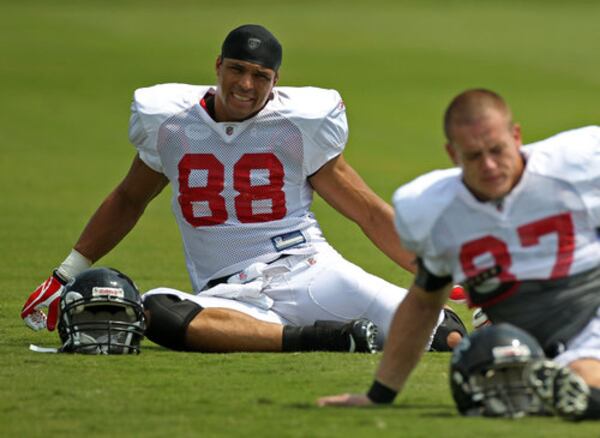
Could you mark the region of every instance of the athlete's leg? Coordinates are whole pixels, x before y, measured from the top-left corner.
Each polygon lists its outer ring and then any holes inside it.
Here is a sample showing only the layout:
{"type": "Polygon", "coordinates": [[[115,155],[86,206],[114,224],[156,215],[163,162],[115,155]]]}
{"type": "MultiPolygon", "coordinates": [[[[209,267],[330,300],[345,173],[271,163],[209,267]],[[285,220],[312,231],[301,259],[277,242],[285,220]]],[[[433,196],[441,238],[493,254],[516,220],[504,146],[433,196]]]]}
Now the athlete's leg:
{"type": "Polygon", "coordinates": [[[570,363],[569,366],[574,372],[581,376],[586,383],[591,387],[595,387],[600,388],[600,360],[592,358],[585,358],[577,360],[570,363]]]}
{"type": "MultiPolygon", "coordinates": [[[[286,265],[291,271],[274,279],[264,291],[274,300],[273,310],[298,325],[310,324],[318,320],[348,321],[359,318],[366,318],[377,324],[381,336],[379,342],[382,346],[397,307],[406,295],[407,291],[367,272],[344,259],[337,253],[329,248],[325,249],[305,260],[301,257],[289,257],[280,262],[273,263],[286,265]]],[[[462,334],[452,330],[445,335],[451,347],[455,346],[462,338],[462,334]]],[[[444,321],[445,313],[440,311],[438,325],[444,321]]]]}
{"type": "Polygon", "coordinates": [[[559,415],[576,420],[589,419],[600,419],[600,308],[597,313],[580,333],[567,343],[566,350],[551,361],[546,361],[535,366],[530,378],[534,389],[549,408],[559,415]]]}
{"type": "Polygon", "coordinates": [[[596,314],[589,322],[580,333],[567,343],[566,350],[554,359],[559,365],[567,366],[584,380],[588,386],[593,387],[600,388],[600,307],[596,314]]]}
{"type": "Polygon", "coordinates": [[[211,352],[232,352],[236,351],[257,352],[302,351],[371,351],[375,348],[374,341],[369,338],[372,329],[367,325],[357,323],[333,326],[322,326],[314,325],[297,327],[286,324],[287,321],[271,311],[230,299],[192,295],[166,288],[159,288],[144,295],[144,305],[147,318],[146,337],[160,345],[176,350],[211,352]]]}
{"type": "Polygon", "coordinates": [[[272,265],[280,264],[288,267],[290,272],[274,277],[263,291],[274,300],[272,309],[294,324],[299,325],[311,324],[318,320],[348,321],[360,318],[366,318],[374,322],[382,332],[386,333],[396,309],[406,294],[406,290],[367,273],[359,267],[348,262],[333,250],[328,250],[309,257],[293,256],[272,265]]]}
{"type": "Polygon", "coordinates": [[[578,419],[600,419],[600,316],[598,316],[586,327],[588,339],[588,348],[595,350],[588,353],[590,357],[584,357],[570,362],[568,366],[572,371],[580,376],[588,386],[590,391],[587,402],[588,402],[586,410],[578,419]]]}
{"type": "Polygon", "coordinates": [[[282,351],[282,343],[283,325],[276,323],[262,321],[236,310],[222,308],[206,308],[193,319],[186,330],[185,343],[188,350],[211,352],[233,352],[237,351],[256,352],[277,352],[282,351]]]}

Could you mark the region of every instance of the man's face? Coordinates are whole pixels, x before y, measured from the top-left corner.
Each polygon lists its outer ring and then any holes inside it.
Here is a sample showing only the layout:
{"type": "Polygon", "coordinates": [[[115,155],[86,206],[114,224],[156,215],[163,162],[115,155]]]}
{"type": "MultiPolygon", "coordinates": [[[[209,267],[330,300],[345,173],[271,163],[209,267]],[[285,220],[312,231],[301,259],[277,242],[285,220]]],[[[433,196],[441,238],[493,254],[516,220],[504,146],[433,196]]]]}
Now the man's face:
{"type": "Polygon", "coordinates": [[[215,110],[217,121],[221,122],[230,121],[241,121],[255,114],[265,105],[278,78],[278,74],[273,70],[254,63],[235,59],[218,57],[216,63],[216,67],[218,87],[215,102],[215,110]]]}
{"type": "Polygon", "coordinates": [[[519,150],[522,143],[519,125],[510,125],[509,115],[494,109],[489,109],[479,121],[471,124],[456,124],[451,127],[452,144],[446,144],[446,149],[454,163],[463,169],[463,182],[479,200],[486,201],[500,199],[509,193],[519,180],[523,172],[524,163],[519,150]]]}

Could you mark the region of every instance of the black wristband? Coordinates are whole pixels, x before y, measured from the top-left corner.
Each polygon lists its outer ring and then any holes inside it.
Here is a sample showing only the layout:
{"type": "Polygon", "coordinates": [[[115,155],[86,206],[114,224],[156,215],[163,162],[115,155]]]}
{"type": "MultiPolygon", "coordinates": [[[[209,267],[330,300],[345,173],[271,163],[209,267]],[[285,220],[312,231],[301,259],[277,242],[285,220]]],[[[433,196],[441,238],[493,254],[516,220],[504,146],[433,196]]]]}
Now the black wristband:
{"type": "Polygon", "coordinates": [[[429,271],[421,258],[417,258],[417,271],[415,275],[414,280],[415,284],[420,287],[427,292],[436,292],[452,282],[452,276],[445,276],[441,277],[434,274],[429,271]]]}
{"type": "Polygon", "coordinates": [[[367,394],[367,396],[373,403],[378,404],[388,404],[392,403],[395,398],[398,392],[382,384],[375,379],[372,385],[367,394]]]}
{"type": "Polygon", "coordinates": [[[65,286],[68,282],[63,276],[58,273],[58,269],[55,269],[53,272],[53,277],[62,284],[61,285],[65,286]]]}

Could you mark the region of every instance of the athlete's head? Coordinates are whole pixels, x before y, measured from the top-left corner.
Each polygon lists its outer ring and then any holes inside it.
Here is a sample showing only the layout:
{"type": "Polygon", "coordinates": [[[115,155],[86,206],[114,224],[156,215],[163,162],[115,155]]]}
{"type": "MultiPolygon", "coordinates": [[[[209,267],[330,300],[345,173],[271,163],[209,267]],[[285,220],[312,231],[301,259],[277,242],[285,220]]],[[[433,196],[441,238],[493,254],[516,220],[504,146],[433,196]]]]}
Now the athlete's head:
{"type": "Polygon", "coordinates": [[[217,121],[241,121],[254,115],[266,104],[271,95],[272,89],[278,79],[278,71],[282,58],[282,48],[275,36],[262,26],[256,25],[243,25],[231,31],[224,40],[220,54],[216,59],[217,87],[217,93],[215,101],[215,111],[217,121]]]}
{"type": "Polygon", "coordinates": [[[471,89],[460,94],[452,100],[446,111],[444,118],[444,129],[447,140],[446,149],[453,162],[463,169],[463,181],[475,196],[484,201],[500,199],[510,192],[522,175],[524,163],[519,150],[522,144],[520,126],[513,122],[511,110],[501,96],[491,91],[483,89],[471,89]]]}

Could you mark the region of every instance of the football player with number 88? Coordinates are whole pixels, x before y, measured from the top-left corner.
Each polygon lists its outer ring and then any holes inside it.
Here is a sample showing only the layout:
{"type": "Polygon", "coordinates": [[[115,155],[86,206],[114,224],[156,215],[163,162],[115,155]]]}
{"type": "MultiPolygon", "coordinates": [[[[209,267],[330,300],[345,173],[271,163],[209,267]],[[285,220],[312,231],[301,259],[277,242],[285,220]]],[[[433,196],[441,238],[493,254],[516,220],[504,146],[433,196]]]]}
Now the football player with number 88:
{"type": "MultiPolygon", "coordinates": [[[[245,25],[230,31],[215,62],[217,87],[179,84],[164,84],[136,90],[131,108],[129,137],[138,152],[127,175],[93,215],[71,253],[49,282],[52,287],[40,287],[28,300],[21,315],[32,328],[43,327],[39,309],[50,302],[63,283],[109,252],[133,227],[150,201],[170,183],[172,192],[172,210],[179,227],[194,295],[167,288],[154,289],[143,296],[148,323],[147,337],[164,346],[178,350],[223,351],[374,350],[383,343],[394,312],[407,291],[365,272],[343,258],[328,244],[310,208],[314,191],[345,216],[357,223],[374,244],[399,265],[412,270],[413,254],[403,249],[393,226],[394,209],[377,196],[342,157],[348,133],[344,102],[337,91],[308,87],[277,87],[282,56],[281,44],[263,26],[245,25]]],[[[464,326],[451,310],[441,310],[436,320],[442,339],[429,339],[436,350],[449,350],[464,335],[464,326]]],[[[47,327],[52,330],[56,315],[51,311],[47,327]]]]}

